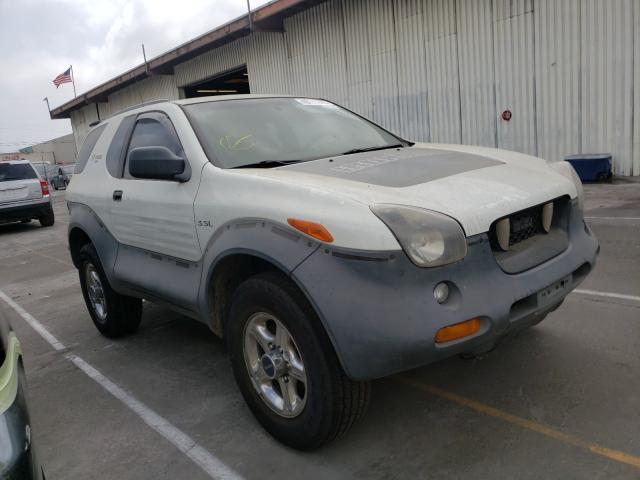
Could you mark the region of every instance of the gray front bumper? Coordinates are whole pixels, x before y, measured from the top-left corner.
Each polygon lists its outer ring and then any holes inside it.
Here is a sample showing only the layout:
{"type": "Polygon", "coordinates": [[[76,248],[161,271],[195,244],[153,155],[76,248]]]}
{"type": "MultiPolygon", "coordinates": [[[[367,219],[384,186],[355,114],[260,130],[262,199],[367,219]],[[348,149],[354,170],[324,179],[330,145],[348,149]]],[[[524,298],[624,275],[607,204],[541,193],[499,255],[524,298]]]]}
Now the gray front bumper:
{"type": "Polygon", "coordinates": [[[361,380],[377,378],[426,364],[456,354],[470,351],[491,343],[513,330],[535,323],[560,303],[566,294],[578,285],[593,268],[598,250],[598,242],[588,230],[579,211],[572,209],[569,222],[569,247],[559,255],[522,273],[511,275],[502,271],[496,262],[486,233],[472,237],[468,240],[468,253],[462,261],[439,268],[417,268],[402,251],[381,253],[347,252],[322,246],[293,271],[293,277],[305,292],[317,311],[331,339],[344,369],[351,378],[361,380]],[[473,336],[440,346],[433,341],[439,328],[480,316],[483,327],[473,336]],[[538,305],[537,292],[570,275],[570,287],[550,303],[538,305]],[[444,280],[455,286],[450,301],[442,305],[435,301],[432,293],[435,286],[444,280]]]}

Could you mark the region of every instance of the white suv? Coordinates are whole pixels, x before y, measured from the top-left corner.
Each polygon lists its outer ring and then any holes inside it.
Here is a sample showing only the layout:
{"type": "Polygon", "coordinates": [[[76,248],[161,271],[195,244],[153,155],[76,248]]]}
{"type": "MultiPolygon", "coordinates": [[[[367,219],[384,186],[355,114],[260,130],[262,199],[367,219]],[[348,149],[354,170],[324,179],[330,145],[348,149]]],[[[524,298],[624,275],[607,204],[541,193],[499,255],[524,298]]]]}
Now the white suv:
{"type": "Polygon", "coordinates": [[[54,224],[55,219],[48,187],[48,183],[40,178],[33,165],[28,160],[18,160],[14,161],[0,161],[0,224],[19,221],[27,224],[33,219],[38,219],[43,227],[48,227],[54,224]]]}
{"type": "Polygon", "coordinates": [[[414,144],[341,107],[320,99],[249,95],[202,98],[144,105],[105,120],[88,134],[66,196],[70,212],[69,243],[90,315],[101,333],[113,337],[133,332],[141,322],[142,298],[160,303],[207,324],[214,333],[226,339],[238,387],[259,422],[280,441],[299,449],[312,449],[346,432],[365,412],[370,390],[368,381],[458,354],[485,351],[510,332],[540,322],[592,270],[599,246],[582,219],[582,187],[570,165],[494,149],[453,145],[414,144]]]}

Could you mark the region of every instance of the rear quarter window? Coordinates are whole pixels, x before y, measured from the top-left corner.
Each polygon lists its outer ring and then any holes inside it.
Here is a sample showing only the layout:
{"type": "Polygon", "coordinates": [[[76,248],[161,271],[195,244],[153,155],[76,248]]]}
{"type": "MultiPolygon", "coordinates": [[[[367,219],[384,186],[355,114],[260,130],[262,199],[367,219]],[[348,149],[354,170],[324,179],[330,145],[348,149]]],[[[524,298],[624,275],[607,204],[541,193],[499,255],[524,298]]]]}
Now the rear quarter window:
{"type": "Polygon", "coordinates": [[[75,166],[74,173],[77,174],[81,173],[84,169],[95,146],[101,135],[105,129],[107,124],[104,124],[97,127],[90,132],[87,136],[78,155],[78,158],[75,166]]]}
{"type": "Polygon", "coordinates": [[[0,163],[0,182],[39,178],[35,170],[31,165],[26,163],[20,164],[0,163]]]}

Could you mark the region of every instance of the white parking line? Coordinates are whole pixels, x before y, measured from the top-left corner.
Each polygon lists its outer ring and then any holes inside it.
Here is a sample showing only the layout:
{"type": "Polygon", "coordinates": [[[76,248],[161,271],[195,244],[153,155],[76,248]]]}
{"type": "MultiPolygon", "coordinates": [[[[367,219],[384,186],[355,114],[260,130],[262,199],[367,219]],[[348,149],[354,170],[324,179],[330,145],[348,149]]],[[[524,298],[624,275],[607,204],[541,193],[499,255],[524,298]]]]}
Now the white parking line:
{"type": "Polygon", "coordinates": [[[608,292],[604,292],[584,289],[575,289],[574,293],[593,296],[598,296],[602,297],[620,299],[629,300],[637,302],[640,302],[640,296],[638,296],[608,292]]]}
{"type": "Polygon", "coordinates": [[[584,219],[589,220],[612,220],[631,221],[640,221],[640,217],[621,217],[601,216],[585,216],[584,219]]]}
{"type": "MultiPolygon", "coordinates": [[[[212,478],[227,480],[241,480],[244,478],[215,456],[198,444],[190,437],[167,420],[113,382],[94,367],[76,355],[70,352],[64,352],[64,357],[121,402],[142,419],[145,423],[162,436],[193,461],[212,478]]],[[[11,307],[48,343],[57,351],[64,351],[67,347],[45,328],[40,322],[0,289],[0,298],[11,307]]]]}

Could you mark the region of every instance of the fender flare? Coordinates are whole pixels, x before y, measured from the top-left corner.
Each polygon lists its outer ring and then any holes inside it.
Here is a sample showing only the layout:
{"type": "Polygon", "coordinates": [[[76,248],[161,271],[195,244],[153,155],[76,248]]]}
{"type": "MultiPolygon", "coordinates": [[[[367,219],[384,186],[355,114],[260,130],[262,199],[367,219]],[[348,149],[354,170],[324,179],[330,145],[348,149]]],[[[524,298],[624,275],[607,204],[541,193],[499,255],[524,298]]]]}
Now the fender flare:
{"type": "Polygon", "coordinates": [[[223,336],[223,326],[214,307],[215,303],[211,297],[211,287],[217,267],[226,259],[233,255],[241,255],[250,256],[267,263],[291,279],[293,270],[320,247],[321,243],[295,230],[288,225],[268,219],[251,217],[235,219],[222,225],[213,233],[204,250],[202,259],[203,265],[198,295],[198,310],[201,315],[201,320],[211,328],[218,335],[223,336]]]}
{"type": "MultiPolygon", "coordinates": [[[[94,246],[98,255],[104,271],[109,281],[114,286],[116,283],[113,272],[118,250],[118,242],[95,212],[88,206],[80,203],[68,202],[70,217],[67,238],[70,243],[71,232],[75,229],[78,229],[86,235],[94,246]]],[[[71,254],[75,267],[79,267],[71,254]]],[[[69,242],[69,250],[72,246],[69,242]]]]}

